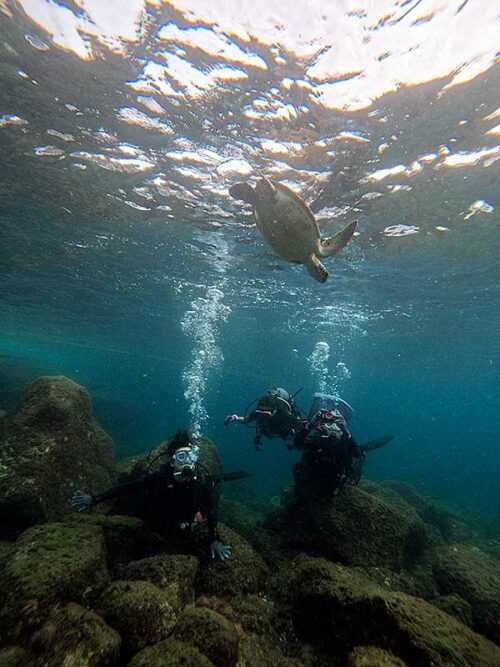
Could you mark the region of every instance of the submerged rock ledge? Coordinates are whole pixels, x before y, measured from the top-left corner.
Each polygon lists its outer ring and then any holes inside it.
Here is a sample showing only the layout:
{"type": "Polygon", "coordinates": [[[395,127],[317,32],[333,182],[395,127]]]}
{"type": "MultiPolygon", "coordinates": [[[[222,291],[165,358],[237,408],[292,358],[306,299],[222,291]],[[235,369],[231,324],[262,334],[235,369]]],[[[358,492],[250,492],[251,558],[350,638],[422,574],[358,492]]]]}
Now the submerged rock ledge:
{"type": "MultiPolygon", "coordinates": [[[[500,664],[499,631],[500,578],[498,537],[471,530],[467,520],[457,512],[417,493],[409,486],[393,482],[350,488],[331,502],[307,506],[284,494],[281,505],[263,513],[261,508],[222,498],[222,538],[234,547],[230,561],[214,563],[165,542],[136,517],[94,512],[85,516],[68,512],[67,499],[78,486],[98,492],[117,479],[112,442],[92,417],[91,400],[85,389],[62,377],[43,377],[31,385],[17,410],[0,420],[0,637],[0,667],[158,667],[163,666],[224,667],[430,666],[495,667],[500,664]]],[[[141,474],[146,468],[145,456],[120,465],[122,480],[141,474]]],[[[222,466],[212,443],[204,438],[203,450],[214,466],[222,466]]]]}

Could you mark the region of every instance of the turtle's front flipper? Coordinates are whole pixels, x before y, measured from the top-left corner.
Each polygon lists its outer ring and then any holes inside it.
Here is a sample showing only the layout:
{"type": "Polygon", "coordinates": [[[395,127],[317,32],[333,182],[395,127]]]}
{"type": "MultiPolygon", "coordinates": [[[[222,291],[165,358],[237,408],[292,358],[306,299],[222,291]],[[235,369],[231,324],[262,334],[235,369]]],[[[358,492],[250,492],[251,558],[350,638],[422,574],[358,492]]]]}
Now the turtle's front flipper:
{"type": "Polygon", "coordinates": [[[304,263],[310,275],[316,280],[321,283],[324,283],[327,279],[329,274],[327,270],[316,256],[317,255],[312,254],[304,263]]]}
{"type": "Polygon", "coordinates": [[[349,224],[339,232],[331,237],[318,242],[318,254],[320,257],[327,258],[333,256],[343,248],[350,240],[357,226],[357,219],[349,224]]]}
{"type": "Polygon", "coordinates": [[[253,204],[255,199],[255,189],[248,183],[236,183],[229,188],[229,194],[234,198],[248,203],[253,204]]]}

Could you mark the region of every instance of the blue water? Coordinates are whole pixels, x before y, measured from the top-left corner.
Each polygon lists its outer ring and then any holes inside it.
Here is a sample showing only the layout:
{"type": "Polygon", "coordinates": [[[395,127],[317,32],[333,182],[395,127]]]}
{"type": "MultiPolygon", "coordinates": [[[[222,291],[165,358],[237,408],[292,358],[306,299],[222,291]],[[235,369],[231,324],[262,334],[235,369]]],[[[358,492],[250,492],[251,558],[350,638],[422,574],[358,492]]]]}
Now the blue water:
{"type": "Polygon", "coordinates": [[[251,429],[222,425],[225,414],[242,411],[249,402],[273,385],[301,391],[297,401],[305,411],[316,388],[338,391],[357,410],[350,427],[360,442],[393,432],[394,442],[370,456],[364,472],[368,478],[406,480],[421,490],[497,515],[500,510],[498,437],[500,334],[498,116],[499,66],[493,63],[499,40],[488,13],[449,3],[447,19],[436,1],[424,22],[440,39],[420,42],[419,3],[382,3],[390,21],[370,2],[357,17],[323,3],[328,20],[351,21],[353,32],[342,50],[328,31],[297,32],[306,4],[298,2],[292,10],[277,2],[272,17],[256,12],[240,18],[221,3],[211,3],[206,18],[188,1],[149,7],[149,24],[140,1],[126,28],[97,13],[95,3],[80,11],[76,6],[26,2],[0,7],[0,203],[0,409],[12,410],[28,383],[42,374],[64,374],[85,386],[93,396],[96,417],[115,439],[118,458],[150,449],[179,428],[193,423],[217,442],[228,469],[244,467],[255,473],[248,488],[272,496],[290,480],[294,455],[279,441],[267,441],[262,452],[253,451],[251,429]],[[360,233],[338,257],[326,262],[331,276],[325,285],[315,284],[303,267],[288,264],[275,255],[258,234],[248,210],[228,197],[228,186],[260,171],[291,185],[311,204],[325,237],[357,217],[360,233]],[[385,40],[387,57],[375,51],[354,31],[356,18],[374,38],[385,40]],[[334,87],[358,72],[336,103],[325,93],[325,81],[334,87]],[[315,368],[311,356],[318,342],[329,344],[329,358],[315,368]],[[209,35],[240,50],[212,52],[204,42],[209,35]],[[152,82],[148,61],[162,65],[163,84],[152,82]],[[89,20],[78,41],[67,25],[74,21],[89,20]],[[206,81],[223,66],[238,69],[239,74],[206,81]],[[322,63],[323,80],[313,73],[332,48],[335,58],[322,63]],[[284,26],[281,37],[274,36],[271,18],[284,26]],[[407,53],[417,54],[408,74],[404,64],[407,53]],[[171,41],[157,38],[165,25],[171,41]],[[238,20],[250,39],[238,34],[238,20]],[[192,68],[181,75],[179,61],[192,68]],[[147,90],[129,84],[141,79],[147,90]]]}

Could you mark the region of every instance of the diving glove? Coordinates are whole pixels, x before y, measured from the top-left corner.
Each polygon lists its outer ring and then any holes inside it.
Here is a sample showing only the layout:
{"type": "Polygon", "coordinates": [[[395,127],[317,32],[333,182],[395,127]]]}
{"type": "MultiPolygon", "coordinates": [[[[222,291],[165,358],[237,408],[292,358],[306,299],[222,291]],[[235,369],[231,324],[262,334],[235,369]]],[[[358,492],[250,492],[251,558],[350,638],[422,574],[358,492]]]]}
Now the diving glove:
{"type": "Polygon", "coordinates": [[[214,540],[210,546],[211,558],[213,559],[217,558],[221,560],[228,560],[231,555],[231,546],[222,544],[221,540],[214,540]]]}
{"type": "Polygon", "coordinates": [[[76,510],[81,512],[90,509],[94,503],[92,495],[91,495],[78,490],[77,489],[70,500],[71,507],[76,510]]]}
{"type": "Polygon", "coordinates": [[[234,414],[233,414],[225,417],[224,421],[224,425],[226,425],[226,426],[230,423],[239,421],[239,419],[238,415],[234,414]]]}

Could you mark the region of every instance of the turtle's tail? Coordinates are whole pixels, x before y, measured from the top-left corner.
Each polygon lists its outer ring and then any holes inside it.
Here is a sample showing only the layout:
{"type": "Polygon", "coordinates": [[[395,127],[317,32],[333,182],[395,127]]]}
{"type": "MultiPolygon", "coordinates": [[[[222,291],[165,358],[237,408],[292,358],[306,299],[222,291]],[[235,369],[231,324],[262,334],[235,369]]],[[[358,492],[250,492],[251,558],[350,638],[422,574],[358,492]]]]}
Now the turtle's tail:
{"type": "Polygon", "coordinates": [[[229,188],[229,194],[234,198],[248,203],[253,205],[255,198],[255,189],[248,183],[236,183],[229,188]]]}
{"type": "Polygon", "coordinates": [[[323,258],[328,258],[334,255],[342,249],[350,240],[357,226],[357,219],[349,224],[338,233],[327,239],[321,240],[318,244],[318,255],[323,258]]]}

